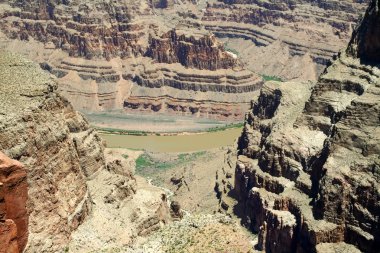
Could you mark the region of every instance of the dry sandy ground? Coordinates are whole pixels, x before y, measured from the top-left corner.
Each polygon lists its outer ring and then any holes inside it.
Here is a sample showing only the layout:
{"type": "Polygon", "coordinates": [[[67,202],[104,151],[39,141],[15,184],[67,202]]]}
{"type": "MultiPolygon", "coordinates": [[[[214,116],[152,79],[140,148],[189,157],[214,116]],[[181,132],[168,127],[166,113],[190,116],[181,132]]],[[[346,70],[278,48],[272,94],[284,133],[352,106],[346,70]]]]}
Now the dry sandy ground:
{"type": "Polygon", "coordinates": [[[141,156],[149,155],[154,162],[153,166],[142,171],[133,171],[136,173],[143,173],[148,180],[138,175],[135,176],[137,181],[137,191],[135,195],[119,202],[112,204],[107,203],[103,200],[112,189],[119,178],[105,170],[88,182],[93,204],[93,211],[83,224],[73,233],[71,242],[65,250],[69,252],[124,252],[128,253],[193,252],[240,252],[244,253],[253,252],[253,248],[256,238],[239,224],[239,220],[218,212],[221,206],[214,190],[218,174],[225,170],[226,166],[231,169],[230,165],[236,155],[231,151],[236,149],[233,147],[225,147],[204,152],[182,153],[149,153],[126,149],[106,149],[106,157],[108,161],[119,159],[126,162],[130,170],[134,170],[136,162],[141,164],[141,156]],[[167,225],[161,224],[161,229],[137,237],[138,226],[154,215],[162,204],[159,200],[162,193],[166,194],[170,201],[179,201],[183,209],[183,219],[175,221],[167,225]],[[180,181],[173,182],[173,178],[180,181]],[[134,219],[138,213],[138,219],[134,219]]]}
{"type": "Polygon", "coordinates": [[[152,165],[145,166],[142,170],[139,166],[136,173],[152,180],[152,184],[168,189],[173,195],[169,198],[173,201],[178,201],[183,209],[193,214],[198,213],[207,213],[211,214],[220,210],[220,203],[215,190],[216,183],[222,176],[224,171],[228,170],[233,172],[233,167],[236,161],[236,155],[231,151],[237,149],[233,146],[203,151],[188,153],[154,153],[150,152],[145,154],[144,157],[150,157],[152,165]]]}

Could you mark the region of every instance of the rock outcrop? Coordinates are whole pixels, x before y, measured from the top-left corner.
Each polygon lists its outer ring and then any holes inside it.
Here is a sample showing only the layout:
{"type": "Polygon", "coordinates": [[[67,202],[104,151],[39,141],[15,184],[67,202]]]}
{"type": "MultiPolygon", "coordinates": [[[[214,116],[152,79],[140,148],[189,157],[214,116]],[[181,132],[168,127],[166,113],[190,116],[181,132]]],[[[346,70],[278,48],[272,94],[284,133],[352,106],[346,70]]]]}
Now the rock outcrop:
{"type": "Polygon", "coordinates": [[[376,64],[380,58],[379,50],[380,48],[380,32],[378,26],[380,23],[379,7],[376,2],[372,1],[369,8],[365,14],[361,25],[356,29],[348,47],[347,52],[354,57],[360,58],[363,63],[369,63],[376,64]]]}
{"type": "Polygon", "coordinates": [[[240,119],[248,107],[249,97],[255,96],[262,83],[261,77],[255,73],[266,76],[276,76],[282,79],[315,80],[332,58],[349,38],[353,25],[364,10],[366,1],[292,1],[288,2],[270,1],[179,1],[166,0],[118,1],[38,1],[34,0],[22,1],[12,0],[2,4],[0,11],[0,47],[17,51],[40,63],[46,69],[58,77],[59,90],[79,111],[90,112],[125,109],[131,113],[154,112],[222,119],[240,119]],[[132,71],[138,65],[139,71],[132,71]],[[175,87],[169,89],[162,86],[175,87]]]}
{"type": "MultiPolygon", "coordinates": [[[[146,224],[146,220],[156,220],[144,226],[147,233],[170,219],[168,204],[159,189],[144,189],[145,198],[137,194],[136,180],[131,173],[131,168],[125,166],[121,159],[105,158],[103,142],[81,114],[73,109],[70,103],[58,94],[56,81],[50,74],[41,70],[39,65],[12,53],[0,52],[0,94],[2,103],[0,105],[0,150],[8,156],[21,162],[25,165],[29,187],[27,209],[29,213],[29,239],[25,252],[58,252],[65,248],[73,239],[72,234],[86,224],[100,223],[96,221],[97,213],[103,215],[101,208],[108,205],[111,211],[120,205],[127,206],[131,211],[144,207],[147,199],[151,202],[151,210],[146,210],[142,220],[123,219],[119,214],[115,216],[120,227],[127,222],[129,227],[146,224]]],[[[26,223],[25,211],[14,212],[17,203],[21,202],[26,196],[22,195],[19,199],[10,199],[12,203],[9,207],[12,212],[5,215],[6,219],[13,219],[19,232],[15,233],[15,226],[7,220],[11,235],[7,240],[20,239],[20,248],[24,247],[26,240],[26,223]]],[[[6,190],[4,199],[8,210],[9,199],[12,194],[7,192],[7,188],[1,188],[6,190]]],[[[18,182],[24,187],[25,173],[20,175],[18,182]]],[[[0,174],[0,181],[7,187],[7,179],[0,174]]],[[[89,241],[94,251],[98,245],[89,241]]],[[[114,230],[109,229],[108,234],[113,235],[114,230]]],[[[134,233],[128,236],[122,235],[129,240],[134,233]]],[[[8,177],[10,171],[6,171],[5,176],[8,177]]]]}
{"type": "Polygon", "coordinates": [[[354,33],[347,50],[341,52],[337,58],[319,79],[315,86],[306,83],[280,83],[272,82],[265,85],[259,97],[246,117],[246,122],[243,133],[239,141],[239,156],[235,173],[235,190],[243,207],[245,221],[251,230],[259,234],[258,249],[270,252],[332,252],[338,248],[345,249],[349,252],[377,252],[380,246],[379,220],[380,206],[379,172],[380,168],[380,116],[380,70],[376,67],[380,60],[375,54],[368,58],[368,53],[373,49],[362,45],[371,45],[376,48],[376,44],[371,43],[371,38],[378,38],[377,27],[379,1],[372,1],[362,22],[354,33]]]}
{"type": "Polygon", "coordinates": [[[146,55],[156,60],[161,63],[180,63],[184,66],[193,68],[213,70],[222,69],[231,69],[237,65],[237,59],[223,49],[223,45],[218,43],[213,35],[203,36],[199,38],[195,38],[194,35],[188,36],[175,30],[172,30],[165,34],[164,34],[159,38],[152,38],[146,55]]]}
{"type": "Polygon", "coordinates": [[[44,43],[51,42],[55,47],[60,48],[68,52],[71,56],[84,57],[90,59],[96,57],[104,57],[108,58],[116,56],[124,57],[134,54],[138,54],[142,52],[136,43],[142,35],[139,31],[142,28],[137,25],[130,24],[131,18],[130,12],[136,11],[136,4],[126,5],[119,4],[107,1],[62,1],[58,0],[48,1],[37,1],[33,0],[23,1],[8,1],[13,8],[6,10],[2,13],[2,30],[11,38],[23,40],[29,40],[33,38],[44,43]]]}
{"type": "MultiPolygon", "coordinates": [[[[68,2],[56,1],[12,1],[2,4],[0,26],[0,43],[4,49],[16,51],[41,64],[44,69],[58,77],[58,90],[79,110],[86,112],[126,109],[129,113],[155,112],[225,119],[231,115],[235,119],[241,119],[249,104],[249,97],[262,86],[262,78],[241,66],[236,55],[225,50],[212,34],[201,27],[182,27],[167,21],[166,12],[170,12],[169,16],[177,17],[175,1],[133,1],[129,0],[120,2],[96,1],[72,1],[68,2]]],[[[188,1],[184,1],[181,5],[193,5],[188,1]]]]}
{"type": "Polygon", "coordinates": [[[102,141],[79,113],[74,110],[67,100],[61,97],[55,90],[57,86],[53,79],[47,74],[42,72],[38,65],[8,53],[1,52],[0,57],[1,79],[0,84],[2,104],[0,110],[1,114],[0,119],[0,149],[10,157],[21,161],[27,169],[29,188],[29,195],[28,208],[30,213],[29,226],[29,241],[27,251],[51,251],[58,250],[60,246],[68,241],[71,232],[81,224],[91,209],[91,203],[86,184],[86,179],[105,166],[102,141]]]}
{"type": "Polygon", "coordinates": [[[278,76],[285,80],[296,79],[306,80],[311,78],[316,79],[329,61],[348,41],[352,32],[352,27],[364,11],[368,1],[338,1],[334,0],[328,1],[278,1],[272,0],[268,1],[250,0],[220,0],[208,5],[206,12],[202,18],[202,24],[220,38],[229,38],[228,45],[239,52],[243,61],[248,65],[250,69],[262,74],[278,76]],[[301,61],[306,61],[310,64],[296,64],[301,61]]]}
{"type": "Polygon", "coordinates": [[[125,69],[124,80],[129,76],[133,77],[135,85],[131,88],[130,96],[124,100],[124,108],[129,111],[156,112],[189,116],[203,117],[227,120],[238,120],[242,118],[245,110],[249,108],[251,98],[255,95],[262,86],[263,82],[261,78],[249,71],[242,69],[220,69],[215,71],[207,70],[199,70],[189,69],[178,63],[169,64],[161,63],[152,63],[151,60],[146,59],[137,64],[133,64],[130,69],[125,69]]]}
{"type": "Polygon", "coordinates": [[[26,171],[22,164],[14,160],[12,160],[0,152],[0,246],[0,252],[5,253],[17,253],[22,252],[26,245],[28,236],[28,214],[26,209],[28,197],[28,188],[26,176],[26,171]]]}

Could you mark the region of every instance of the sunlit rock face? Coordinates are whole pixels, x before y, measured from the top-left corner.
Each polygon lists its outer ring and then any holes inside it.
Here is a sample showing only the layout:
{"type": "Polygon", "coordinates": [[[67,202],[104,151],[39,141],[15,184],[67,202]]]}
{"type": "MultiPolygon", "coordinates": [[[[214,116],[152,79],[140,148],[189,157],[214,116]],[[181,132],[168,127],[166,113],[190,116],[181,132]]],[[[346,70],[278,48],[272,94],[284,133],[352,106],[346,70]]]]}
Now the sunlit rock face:
{"type": "Polygon", "coordinates": [[[377,45],[369,43],[378,37],[376,26],[379,15],[378,11],[379,1],[372,1],[363,20],[355,31],[347,50],[342,51],[334,62],[319,78],[317,84],[313,85],[294,82],[284,83],[271,82],[264,86],[259,97],[247,115],[244,131],[239,141],[239,158],[235,174],[235,187],[243,208],[246,224],[255,232],[259,234],[258,248],[272,252],[333,252],[338,248],[353,252],[376,252],[380,244],[379,222],[380,176],[380,96],[380,70],[375,66],[380,62],[376,55],[368,55],[377,45]]]}
{"type": "Polygon", "coordinates": [[[29,186],[28,193],[29,229],[29,242],[27,248],[27,252],[58,250],[64,244],[68,242],[70,233],[82,223],[91,209],[91,203],[86,184],[86,179],[105,166],[102,142],[94,130],[90,128],[87,122],[78,112],[74,111],[68,101],[60,96],[56,91],[56,83],[49,74],[42,71],[38,65],[13,54],[1,52],[0,57],[0,89],[2,103],[0,107],[0,148],[7,156],[18,160],[24,164],[29,186]]]}
{"type": "Polygon", "coordinates": [[[207,29],[211,31],[219,37],[229,41],[228,45],[240,52],[240,56],[250,69],[261,74],[278,76],[285,80],[316,80],[333,57],[349,40],[356,23],[364,12],[369,1],[334,0],[324,1],[310,1],[306,0],[296,1],[284,1],[270,0],[266,1],[256,0],[218,0],[208,4],[206,11],[202,18],[203,23],[207,29]]]}
{"type": "Polygon", "coordinates": [[[1,152],[0,153],[0,243],[1,247],[0,252],[9,253],[17,253],[22,252],[26,245],[28,237],[28,215],[27,208],[28,192],[27,175],[26,170],[21,163],[11,159],[1,152]]]}
{"type": "Polygon", "coordinates": [[[0,164],[0,246],[6,245],[8,252],[18,252],[25,248],[25,252],[59,252],[69,247],[75,252],[99,251],[105,247],[121,247],[132,243],[136,237],[150,234],[171,220],[167,198],[163,190],[149,184],[140,178],[139,185],[122,155],[118,157],[111,152],[106,153],[103,141],[80,113],[74,110],[71,104],[57,92],[57,85],[53,76],[41,69],[39,65],[16,54],[0,51],[0,59],[0,143],[0,164]]]}

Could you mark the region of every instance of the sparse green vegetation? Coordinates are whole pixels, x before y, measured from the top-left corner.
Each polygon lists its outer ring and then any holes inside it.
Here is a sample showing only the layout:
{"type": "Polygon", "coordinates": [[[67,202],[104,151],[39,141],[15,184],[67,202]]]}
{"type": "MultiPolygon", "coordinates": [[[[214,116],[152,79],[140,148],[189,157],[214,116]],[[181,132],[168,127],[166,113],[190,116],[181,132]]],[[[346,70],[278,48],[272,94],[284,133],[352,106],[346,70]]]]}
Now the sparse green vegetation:
{"type": "MultiPolygon", "coordinates": [[[[128,135],[139,136],[146,136],[150,135],[163,136],[171,133],[158,133],[134,130],[127,130],[112,128],[104,128],[92,126],[95,128],[101,133],[110,134],[128,135]]],[[[194,131],[194,133],[201,132],[215,132],[227,130],[227,129],[240,128],[244,126],[244,123],[232,123],[230,124],[222,125],[214,127],[204,130],[194,131]]]]}
{"type": "Polygon", "coordinates": [[[279,77],[276,76],[262,75],[262,77],[264,80],[265,81],[276,81],[283,82],[283,80],[279,77]]]}
{"type": "Polygon", "coordinates": [[[95,127],[99,132],[103,133],[112,134],[128,135],[143,136],[147,136],[148,134],[152,134],[149,132],[133,130],[127,130],[112,128],[103,128],[95,127]]]}
{"type": "Polygon", "coordinates": [[[136,173],[143,176],[150,176],[155,173],[159,171],[166,170],[182,165],[186,163],[191,162],[204,155],[208,152],[204,151],[199,151],[201,152],[187,153],[179,154],[176,158],[172,160],[164,161],[156,159],[149,154],[145,153],[139,156],[136,160],[136,173]]]}
{"type": "Polygon", "coordinates": [[[128,156],[130,155],[126,154],[121,155],[124,157],[122,158],[128,159],[130,157],[128,156]]]}
{"type": "Polygon", "coordinates": [[[219,126],[207,129],[207,132],[214,132],[223,131],[229,129],[237,128],[241,128],[245,125],[244,124],[243,122],[239,123],[235,123],[229,124],[223,126],[219,126]]]}

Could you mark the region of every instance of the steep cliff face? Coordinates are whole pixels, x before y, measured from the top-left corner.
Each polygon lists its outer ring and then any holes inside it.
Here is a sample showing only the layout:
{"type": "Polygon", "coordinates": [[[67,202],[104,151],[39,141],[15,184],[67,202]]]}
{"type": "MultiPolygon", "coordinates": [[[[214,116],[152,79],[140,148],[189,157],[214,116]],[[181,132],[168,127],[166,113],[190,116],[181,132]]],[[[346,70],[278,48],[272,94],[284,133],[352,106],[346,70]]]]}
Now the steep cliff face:
{"type": "Polygon", "coordinates": [[[103,57],[108,58],[116,56],[125,57],[132,54],[138,54],[142,52],[136,43],[141,35],[138,32],[142,27],[130,25],[131,17],[130,13],[135,11],[136,4],[124,5],[106,1],[61,1],[57,0],[51,1],[19,1],[15,0],[9,2],[14,8],[5,11],[2,15],[2,21],[3,30],[11,38],[23,40],[29,40],[33,38],[42,42],[52,42],[55,46],[68,52],[72,56],[89,58],[98,57],[103,57]]]}
{"type": "Polygon", "coordinates": [[[185,27],[179,24],[177,13],[178,6],[193,6],[191,1],[153,1],[149,0],[137,1],[128,0],[118,1],[30,1],[10,1],[1,5],[0,12],[0,48],[18,52],[39,63],[58,78],[58,89],[73,105],[76,109],[87,112],[124,109],[130,112],[158,112],[203,117],[226,118],[229,108],[233,108],[233,114],[240,120],[249,103],[244,93],[257,91],[262,85],[262,79],[250,71],[246,70],[237,64],[237,56],[225,50],[213,35],[200,26],[194,27],[190,24],[185,27]],[[182,91],[168,94],[167,86],[182,91]],[[224,109],[219,112],[211,107],[215,104],[224,109]],[[186,112],[175,108],[179,106],[186,108],[186,112]],[[156,96],[157,90],[164,95],[156,96]],[[160,104],[152,109],[151,104],[160,104]]]}
{"type": "Polygon", "coordinates": [[[296,79],[304,80],[317,78],[331,58],[348,42],[353,26],[359,17],[364,11],[369,1],[338,1],[334,0],[328,1],[279,1],[271,0],[267,1],[251,0],[220,0],[209,4],[202,20],[206,28],[214,33],[219,37],[226,38],[229,45],[240,53],[242,60],[254,71],[262,74],[279,76],[285,80],[296,79]],[[309,64],[296,64],[303,61],[309,64]],[[234,48],[234,44],[240,45],[234,48]]]}
{"type": "Polygon", "coordinates": [[[28,188],[26,176],[26,171],[22,164],[14,160],[12,160],[0,152],[0,243],[1,247],[0,252],[9,253],[17,253],[22,252],[26,245],[28,236],[28,214],[26,209],[28,196],[28,188]]]}
{"type": "Polygon", "coordinates": [[[74,252],[82,252],[97,251],[106,245],[117,246],[130,244],[139,235],[148,234],[171,220],[165,193],[160,189],[150,186],[143,179],[138,182],[131,172],[132,168],[126,164],[122,155],[105,154],[103,143],[95,130],[91,128],[81,114],[74,110],[69,102],[56,92],[57,85],[52,76],[42,70],[37,64],[10,53],[0,51],[0,97],[2,102],[0,106],[0,150],[8,156],[25,164],[25,169],[17,162],[11,162],[0,155],[0,241],[8,244],[11,251],[24,248],[28,231],[29,237],[25,252],[60,252],[69,245],[74,252]],[[25,207],[26,197],[28,197],[27,208],[29,215],[29,225],[25,207]],[[24,194],[26,190],[26,175],[29,187],[28,196],[24,194]],[[111,223],[105,217],[112,219],[111,223]],[[114,239],[114,244],[109,242],[114,239]]]}
{"type": "Polygon", "coordinates": [[[28,208],[30,212],[28,250],[58,250],[61,245],[68,241],[70,233],[84,220],[91,208],[91,203],[86,184],[86,177],[92,175],[98,170],[105,166],[102,141],[79,113],[73,110],[69,102],[56,93],[56,85],[49,75],[41,71],[37,65],[5,52],[1,52],[0,57],[1,78],[0,85],[2,103],[0,121],[0,149],[12,158],[21,161],[27,168],[29,186],[29,195],[28,208]]]}
{"type": "Polygon", "coordinates": [[[159,38],[152,38],[146,55],[162,63],[180,63],[187,67],[212,70],[221,69],[230,69],[237,65],[237,60],[232,56],[226,52],[224,50],[222,45],[218,43],[213,35],[204,36],[196,39],[194,36],[189,37],[174,30],[172,30],[165,34],[164,34],[159,38]]]}
{"type": "Polygon", "coordinates": [[[360,58],[362,62],[375,64],[379,61],[380,57],[379,48],[380,50],[380,35],[379,26],[380,22],[379,7],[374,0],[372,1],[364,16],[362,23],[354,32],[353,36],[348,47],[347,52],[354,57],[360,58]]]}
{"type": "Polygon", "coordinates": [[[379,70],[376,66],[380,60],[375,55],[369,60],[365,52],[371,48],[361,51],[362,45],[376,45],[366,41],[368,37],[376,38],[379,34],[361,31],[376,31],[379,1],[372,1],[365,17],[354,34],[347,51],[342,51],[339,56],[320,78],[311,91],[310,86],[300,83],[268,83],[262,90],[259,98],[247,115],[244,131],[239,141],[239,157],[235,174],[235,189],[244,207],[245,219],[250,228],[259,235],[258,249],[274,252],[333,252],[337,247],[351,252],[376,252],[380,245],[379,221],[380,205],[380,173],[380,137],[379,70]]]}

